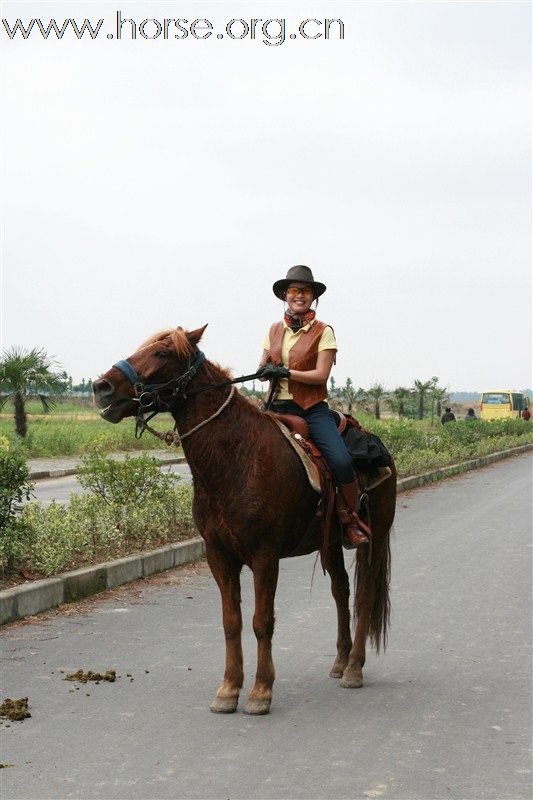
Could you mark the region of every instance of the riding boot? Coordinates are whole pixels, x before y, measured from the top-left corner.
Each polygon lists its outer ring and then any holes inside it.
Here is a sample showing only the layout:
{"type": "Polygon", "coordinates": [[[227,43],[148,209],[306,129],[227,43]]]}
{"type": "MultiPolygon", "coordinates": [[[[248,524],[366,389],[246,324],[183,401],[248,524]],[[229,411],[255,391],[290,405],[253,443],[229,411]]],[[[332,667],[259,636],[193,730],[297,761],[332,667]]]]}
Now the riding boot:
{"type": "Polygon", "coordinates": [[[359,489],[356,480],[351,483],[339,486],[336,498],[336,508],[339,519],[343,527],[343,546],[348,549],[353,549],[362,545],[369,543],[369,538],[371,534],[370,528],[362,521],[358,514],[359,496],[359,489]]]}

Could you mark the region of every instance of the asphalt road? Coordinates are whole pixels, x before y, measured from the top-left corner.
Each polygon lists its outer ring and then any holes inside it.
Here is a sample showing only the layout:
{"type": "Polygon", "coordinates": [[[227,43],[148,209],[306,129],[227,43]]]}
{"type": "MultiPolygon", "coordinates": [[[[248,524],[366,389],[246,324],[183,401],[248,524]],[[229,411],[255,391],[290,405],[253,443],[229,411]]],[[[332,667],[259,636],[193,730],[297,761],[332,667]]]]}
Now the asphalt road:
{"type": "MultiPolygon", "coordinates": [[[[2,697],[29,696],[32,718],[2,726],[3,762],[14,765],[1,771],[3,799],[94,798],[113,800],[160,798],[351,798],[510,800],[531,798],[531,458],[528,454],[401,496],[393,540],[392,627],[387,653],[368,656],[364,689],[344,690],[328,674],[335,651],[335,614],[327,580],[317,567],[312,585],[313,557],[283,561],[280,576],[274,654],[278,674],[271,713],[265,717],[211,715],[208,707],[222,674],[223,648],[218,591],[204,566],[177,570],[26,624],[14,624],[3,630],[2,697]],[[115,683],[76,687],[59,672],[59,670],[116,668],[122,677],[115,683]]],[[[246,690],[250,688],[254,668],[250,572],[244,574],[246,690]]]]}
{"type": "MultiPolygon", "coordinates": [[[[70,493],[83,493],[84,491],[78,482],[76,475],[71,475],[58,478],[50,478],[35,480],[31,499],[39,501],[44,506],[48,506],[53,501],[64,503],[68,501],[70,493]]],[[[187,464],[173,464],[161,467],[162,470],[171,472],[180,475],[182,480],[188,481],[192,480],[189,468],[187,464]]]]}

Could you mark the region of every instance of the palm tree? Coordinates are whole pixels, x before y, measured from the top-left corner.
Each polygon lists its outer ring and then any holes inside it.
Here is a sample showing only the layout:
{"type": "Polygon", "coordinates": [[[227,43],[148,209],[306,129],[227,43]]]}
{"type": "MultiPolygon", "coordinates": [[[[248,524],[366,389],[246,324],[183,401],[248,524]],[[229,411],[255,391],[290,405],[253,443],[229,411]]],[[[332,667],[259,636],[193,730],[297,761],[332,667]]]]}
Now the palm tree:
{"type": "Polygon", "coordinates": [[[392,391],[392,392],[388,399],[391,407],[398,412],[399,419],[405,415],[405,400],[411,395],[411,391],[404,387],[398,387],[392,391]]]}
{"type": "Polygon", "coordinates": [[[436,414],[439,419],[442,413],[442,402],[449,400],[449,394],[447,389],[440,387],[435,383],[431,390],[432,406],[432,422],[433,420],[433,407],[436,402],[436,414]]]}
{"type": "Polygon", "coordinates": [[[415,395],[418,395],[418,418],[423,420],[424,414],[424,405],[427,394],[430,391],[434,384],[434,379],[424,382],[417,380],[414,381],[414,391],[415,395]]]}
{"type": "Polygon", "coordinates": [[[44,411],[48,412],[55,404],[53,398],[65,394],[66,384],[66,373],[57,371],[59,366],[43,349],[35,348],[29,350],[25,348],[16,346],[4,351],[0,363],[0,411],[10,399],[14,406],[15,430],[20,437],[25,437],[27,433],[27,416],[25,405],[29,397],[38,397],[42,404],[44,411]]]}
{"type": "Polygon", "coordinates": [[[340,389],[339,392],[343,399],[345,399],[347,403],[347,413],[352,414],[353,406],[356,401],[357,397],[357,392],[354,387],[351,378],[348,377],[345,386],[340,389]]]}
{"type": "Polygon", "coordinates": [[[378,383],[374,383],[366,392],[366,397],[373,402],[373,411],[375,419],[380,419],[380,403],[386,396],[386,391],[382,385],[378,383]]]}

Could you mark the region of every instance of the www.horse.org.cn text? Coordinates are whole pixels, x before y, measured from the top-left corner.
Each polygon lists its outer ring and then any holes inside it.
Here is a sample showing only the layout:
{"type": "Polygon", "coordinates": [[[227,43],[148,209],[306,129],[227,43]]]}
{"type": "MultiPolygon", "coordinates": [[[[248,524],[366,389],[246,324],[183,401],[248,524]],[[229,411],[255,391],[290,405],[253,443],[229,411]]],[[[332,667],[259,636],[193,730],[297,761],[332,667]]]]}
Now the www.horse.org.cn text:
{"type": "Polygon", "coordinates": [[[2,18],[4,34],[10,40],[46,39],[59,40],[64,38],[122,40],[145,40],[190,41],[211,39],[240,41],[244,40],[257,41],[271,47],[279,46],[289,40],[311,41],[324,40],[345,40],[345,23],[339,18],[316,19],[310,18],[291,24],[284,18],[234,18],[218,25],[205,18],[198,18],[191,21],[183,18],[146,18],[139,21],[130,17],[125,17],[119,9],[112,24],[101,18],[94,22],[86,18],[80,22],[72,18],[66,18],[62,20],[34,18],[25,21],[18,18],[13,21],[2,18]]]}

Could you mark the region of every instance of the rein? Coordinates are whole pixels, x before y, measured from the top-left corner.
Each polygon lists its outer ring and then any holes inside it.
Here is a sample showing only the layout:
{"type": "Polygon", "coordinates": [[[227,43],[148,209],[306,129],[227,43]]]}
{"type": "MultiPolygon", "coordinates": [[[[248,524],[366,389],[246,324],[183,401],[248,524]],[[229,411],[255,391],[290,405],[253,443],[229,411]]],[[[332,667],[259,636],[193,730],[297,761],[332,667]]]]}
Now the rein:
{"type": "Polygon", "coordinates": [[[186,388],[205,360],[205,354],[197,350],[197,357],[184,374],[165,383],[153,384],[144,384],[131,363],[126,359],[116,362],[113,366],[120,370],[132,384],[135,392],[135,398],[139,404],[139,412],[135,417],[135,438],[139,439],[146,430],[170,446],[174,445],[179,446],[180,442],[217,417],[229,404],[235,393],[235,388],[234,384],[255,379],[260,373],[242,376],[215,384],[199,387],[186,393],[186,388]],[[207,419],[198,424],[194,428],[180,436],[176,429],[162,433],[147,425],[157,414],[163,411],[170,411],[172,400],[179,398],[185,401],[190,397],[203,392],[225,387],[232,385],[230,393],[218,410],[207,419]],[[155,408],[147,418],[146,415],[151,408],[155,408]],[[162,394],[168,395],[168,399],[163,399],[162,394]]]}

